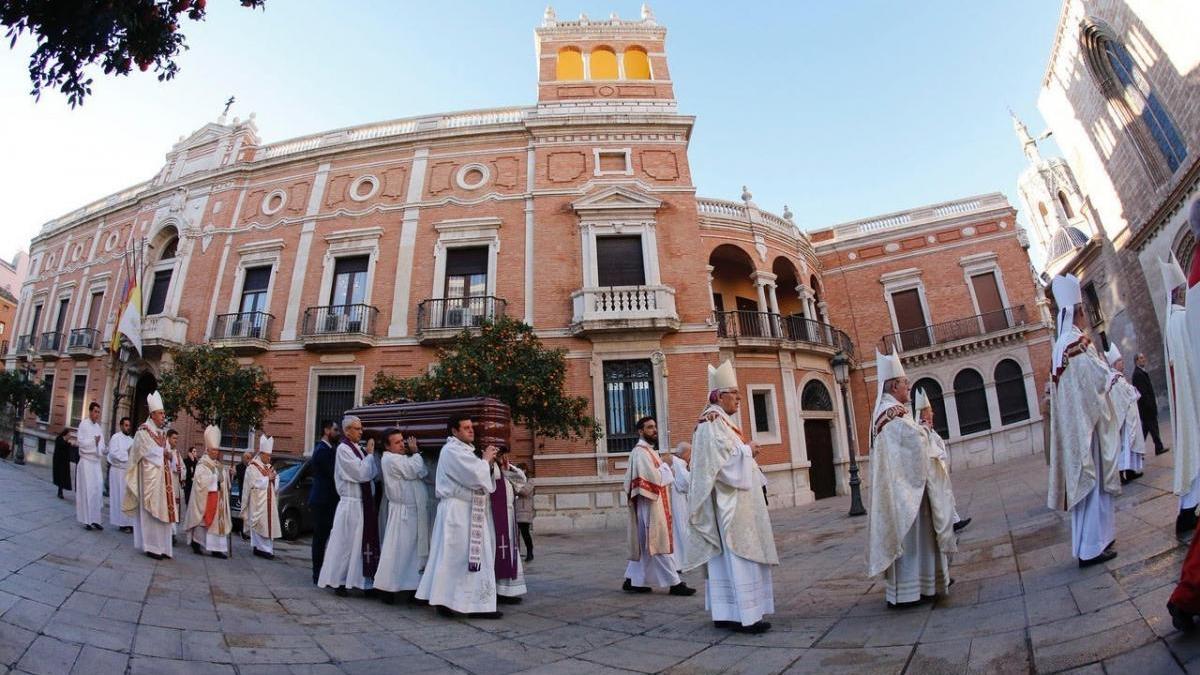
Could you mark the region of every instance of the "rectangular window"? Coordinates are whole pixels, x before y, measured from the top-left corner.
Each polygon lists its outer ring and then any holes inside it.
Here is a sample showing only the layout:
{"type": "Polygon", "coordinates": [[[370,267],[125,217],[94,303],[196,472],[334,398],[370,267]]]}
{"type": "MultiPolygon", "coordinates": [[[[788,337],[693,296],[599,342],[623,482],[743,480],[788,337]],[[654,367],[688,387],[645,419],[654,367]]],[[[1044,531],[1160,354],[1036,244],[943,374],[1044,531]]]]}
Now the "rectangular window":
{"type": "Polygon", "coordinates": [[[39,421],[44,423],[49,424],[51,420],[54,400],[54,374],[45,374],[43,380],[46,389],[49,393],[49,402],[46,414],[44,418],[39,418],[39,421]]]}
{"type": "Polygon", "coordinates": [[[1002,330],[1009,328],[1009,322],[1004,310],[1003,301],[1000,294],[996,276],[992,271],[971,276],[971,281],[981,317],[984,332],[990,332],[1002,330]]]}
{"type": "Polygon", "coordinates": [[[646,282],[641,235],[631,236],[605,236],[596,238],[596,250],[597,282],[600,287],[625,286],[644,286],[646,282]]]}
{"type": "Polygon", "coordinates": [[[369,262],[369,256],[358,256],[338,258],[335,263],[333,284],[331,290],[330,305],[337,306],[364,304],[369,262]]]}
{"type": "Polygon", "coordinates": [[[222,430],[220,443],[222,448],[249,449],[251,444],[251,437],[253,433],[253,429],[240,428],[236,429],[220,424],[222,430]]]}
{"type": "Polygon", "coordinates": [[[240,312],[244,314],[267,311],[266,304],[266,297],[272,270],[271,265],[246,269],[243,282],[243,288],[240,307],[240,312]]]}
{"type": "Polygon", "coordinates": [[[163,314],[165,306],[173,272],[174,271],[170,269],[155,271],[147,305],[146,314],[151,315],[163,314]]]}
{"type": "Polygon", "coordinates": [[[764,443],[779,443],[780,439],[775,400],[773,388],[749,386],[747,389],[751,400],[750,412],[751,416],[751,434],[753,440],[764,443]]]}
{"type": "Polygon", "coordinates": [[[611,151],[597,150],[598,174],[628,174],[630,171],[628,153],[623,150],[611,151]]]}
{"type": "Polygon", "coordinates": [[[33,308],[32,320],[28,332],[29,335],[33,336],[37,335],[40,329],[40,323],[43,305],[39,304],[33,308]]]}
{"type": "Polygon", "coordinates": [[[102,330],[103,326],[101,322],[101,308],[104,295],[103,292],[94,292],[91,296],[89,303],[88,315],[86,327],[97,330],[102,330]]]}
{"type": "Polygon", "coordinates": [[[606,442],[608,453],[630,452],[638,440],[636,421],[642,417],[655,415],[655,400],[652,363],[648,360],[605,361],[603,366],[605,397],[606,442]]]}
{"type": "Polygon", "coordinates": [[[65,328],[67,315],[67,311],[70,300],[70,297],[60,299],[58,311],[55,326],[55,331],[61,335],[65,328]]]}
{"type": "Polygon", "coordinates": [[[447,250],[444,297],[448,299],[486,296],[487,290],[488,264],[489,251],[488,247],[471,247],[467,248],[452,248],[447,250]]]}
{"type": "MultiPolygon", "coordinates": [[[[340,424],[345,412],[356,405],[355,397],[357,384],[356,375],[320,375],[317,379],[317,391],[315,420],[333,420],[340,424]]],[[[322,431],[318,428],[314,428],[314,443],[320,436],[322,431]]]]}
{"type": "Polygon", "coordinates": [[[905,351],[929,346],[932,341],[926,322],[920,295],[918,288],[891,293],[891,298],[898,331],[899,343],[905,351]]]}
{"type": "Polygon", "coordinates": [[[83,374],[75,374],[72,387],[70,407],[70,419],[68,426],[77,428],[82,419],[86,394],[87,380],[87,373],[83,374]]]}

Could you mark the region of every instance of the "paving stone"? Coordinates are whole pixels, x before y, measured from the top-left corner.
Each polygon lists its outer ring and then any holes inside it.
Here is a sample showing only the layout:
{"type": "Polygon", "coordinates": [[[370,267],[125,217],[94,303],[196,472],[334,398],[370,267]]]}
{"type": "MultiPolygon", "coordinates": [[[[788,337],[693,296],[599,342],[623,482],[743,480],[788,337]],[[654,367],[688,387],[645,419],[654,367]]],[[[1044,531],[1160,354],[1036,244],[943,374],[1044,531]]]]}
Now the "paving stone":
{"type": "Polygon", "coordinates": [[[918,644],[908,665],[908,671],[925,675],[945,675],[962,673],[966,672],[972,645],[971,640],[959,639],[946,641],[918,644]]]}
{"type": "Polygon", "coordinates": [[[864,675],[888,675],[902,672],[912,651],[912,647],[877,647],[875,648],[833,649],[814,648],[806,650],[798,660],[784,672],[788,675],[827,674],[864,675]]]}
{"type": "Polygon", "coordinates": [[[130,675],[236,675],[233,666],[225,664],[206,663],[141,656],[134,656],[130,658],[129,671],[130,675]]]}
{"type": "Polygon", "coordinates": [[[577,625],[566,625],[542,632],[519,636],[516,641],[550,650],[565,656],[571,656],[596,649],[629,638],[626,634],[592,627],[577,625]]]}
{"type": "Polygon", "coordinates": [[[666,671],[670,674],[686,675],[714,675],[724,673],[752,675],[772,675],[783,672],[803,654],[803,649],[789,649],[722,644],[712,646],[698,653],[687,660],[666,671]]]}
{"type": "Polygon", "coordinates": [[[969,607],[957,608],[935,611],[930,614],[921,637],[923,642],[966,638],[981,636],[1023,628],[1026,622],[1024,614],[1024,599],[1019,596],[991,602],[985,602],[969,607]]]}
{"type": "Polygon", "coordinates": [[[1109,658],[1152,641],[1156,638],[1144,620],[1139,615],[1136,620],[1120,626],[1095,633],[1043,646],[1034,645],[1033,654],[1036,667],[1039,672],[1054,672],[1109,658]]]}
{"type": "Polygon", "coordinates": [[[1141,647],[1107,659],[1103,663],[1105,671],[1109,673],[1153,673],[1157,675],[1165,675],[1184,672],[1174,658],[1165,644],[1160,641],[1154,641],[1141,647]]]}
{"type": "Polygon", "coordinates": [[[43,629],[44,634],[66,640],[70,640],[109,650],[129,652],[136,626],[132,623],[103,618],[86,614],[81,614],[61,609],[51,619],[43,629]]]}
{"type": "Polygon", "coordinates": [[[0,617],[2,621],[31,630],[40,632],[56,611],[53,607],[27,599],[20,599],[14,604],[0,617]]]}
{"type": "Polygon", "coordinates": [[[1031,672],[1031,659],[1025,630],[972,638],[967,672],[991,675],[1024,675],[1031,672]]]}
{"type": "Polygon", "coordinates": [[[521,672],[530,668],[548,664],[563,659],[561,655],[549,650],[513,641],[500,641],[477,646],[473,646],[439,652],[438,656],[469,672],[483,672],[501,674],[521,672]]]}
{"type": "Polygon", "coordinates": [[[0,622],[0,665],[11,666],[17,662],[37,636],[35,632],[8,623],[0,622]]]}
{"type": "Polygon", "coordinates": [[[1084,580],[1071,584],[1069,588],[1082,615],[1087,614],[1107,606],[1115,604],[1128,599],[1128,595],[1110,572],[1090,577],[1084,580]]]}
{"type": "Polygon", "coordinates": [[[684,661],[707,647],[704,643],[689,642],[657,638],[639,637],[630,638],[601,648],[580,654],[576,657],[583,660],[623,669],[649,673],[656,672],[668,668],[684,661]]]}
{"type": "Polygon", "coordinates": [[[128,655],[124,653],[102,649],[86,644],[81,650],[71,671],[72,675],[99,675],[111,673],[124,673],[129,659],[128,655]]]}
{"type": "Polygon", "coordinates": [[[17,664],[17,669],[26,671],[35,675],[59,675],[70,672],[81,649],[80,645],[63,641],[47,636],[39,636],[33,641],[17,664]]]}
{"type": "Polygon", "coordinates": [[[873,647],[915,644],[921,635],[930,616],[930,612],[895,609],[886,614],[866,617],[847,617],[836,624],[816,643],[816,647],[825,649],[863,647],[873,647]]]}

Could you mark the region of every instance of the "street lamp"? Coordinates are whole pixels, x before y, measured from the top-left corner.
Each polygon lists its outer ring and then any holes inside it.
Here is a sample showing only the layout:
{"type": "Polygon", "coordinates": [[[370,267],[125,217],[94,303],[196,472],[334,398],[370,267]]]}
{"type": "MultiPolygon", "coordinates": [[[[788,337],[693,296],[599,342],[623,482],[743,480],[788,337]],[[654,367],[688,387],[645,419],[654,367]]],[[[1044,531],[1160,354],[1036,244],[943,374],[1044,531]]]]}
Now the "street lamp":
{"type": "Polygon", "coordinates": [[[861,498],[859,470],[856,458],[857,452],[854,432],[850,420],[847,386],[850,370],[850,359],[843,351],[839,351],[833,358],[831,363],[835,379],[840,388],[843,402],[843,416],[845,421],[847,442],[850,461],[850,478],[849,483],[851,494],[851,505],[848,516],[860,516],[866,514],[861,498]]]}
{"type": "MultiPolygon", "coordinates": [[[[26,464],[24,449],[24,444],[22,427],[26,408],[26,399],[23,393],[17,406],[13,432],[13,460],[15,464],[22,465],[26,464]]],[[[35,374],[35,367],[26,360],[20,371],[25,382],[32,382],[35,374]]]]}

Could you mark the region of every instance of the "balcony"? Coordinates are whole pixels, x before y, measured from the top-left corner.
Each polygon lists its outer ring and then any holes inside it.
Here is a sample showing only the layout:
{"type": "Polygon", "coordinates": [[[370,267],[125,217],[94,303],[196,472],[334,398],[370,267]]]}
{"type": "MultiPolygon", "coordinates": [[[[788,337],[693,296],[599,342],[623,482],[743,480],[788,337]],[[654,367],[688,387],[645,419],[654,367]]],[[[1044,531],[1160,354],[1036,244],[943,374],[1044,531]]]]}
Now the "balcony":
{"type": "Polygon", "coordinates": [[[165,350],[179,347],[185,344],[188,325],[188,320],[165,315],[151,315],[143,318],[142,331],[143,350],[165,350]]]}
{"type": "Polygon", "coordinates": [[[843,350],[849,357],[854,355],[853,343],[844,332],[828,324],[798,316],[783,316],[774,313],[751,311],[715,311],[714,315],[719,339],[733,347],[764,350],[793,349],[827,351],[832,354],[843,350]]]}
{"type": "Polygon", "coordinates": [[[680,323],[675,307],[675,290],[667,286],[614,286],[601,288],[583,288],[572,293],[573,313],[571,331],[574,336],[608,333],[622,333],[632,331],[645,331],[662,333],[678,331],[680,323]]]}
{"type": "Polygon", "coordinates": [[[479,327],[485,321],[490,321],[505,315],[507,300],[491,296],[475,296],[462,298],[439,298],[427,299],[419,303],[417,319],[417,335],[423,344],[430,344],[449,339],[463,331],[479,327]]]}
{"type": "Polygon", "coordinates": [[[302,339],[307,350],[336,350],[359,349],[374,346],[375,342],[378,309],[372,306],[361,304],[340,305],[312,307],[305,310],[302,331],[302,339]]]}
{"type": "Polygon", "coordinates": [[[59,359],[62,351],[64,334],[58,331],[42,333],[38,342],[37,354],[43,359],[48,361],[59,359]]]}
{"type": "Polygon", "coordinates": [[[68,337],[67,351],[69,356],[77,360],[84,360],[94,358],[101,349],[101,336],[99,331],[91,328],[79,328],[71,331],[68,337]]]}
{"type": "Polygon", "coordinates": [[[248,355],[266,351],[270,342],[269,334],[274,320],[273,315],[263,312],[245,312],[239,313],[217,315],[209,342],[215,346],[232,349],[238,355],[248,355]]]}
{"type": "Polygon", "coordinates": [[[19,335],[16,339],[13,349],[13,356],[19,359],[27,359],[32,352],[33,340],[33,335],[19,335]]]}
{"type": "Polygon", "coordinates": [[[930,360],[940,356],[957,354],[1015,339],[1035,325],[1029,323],[1025,306],[1021,305],[995,311],[882,336],[878,348],[882,351],[899,353],[906,359],[930,360]]]}

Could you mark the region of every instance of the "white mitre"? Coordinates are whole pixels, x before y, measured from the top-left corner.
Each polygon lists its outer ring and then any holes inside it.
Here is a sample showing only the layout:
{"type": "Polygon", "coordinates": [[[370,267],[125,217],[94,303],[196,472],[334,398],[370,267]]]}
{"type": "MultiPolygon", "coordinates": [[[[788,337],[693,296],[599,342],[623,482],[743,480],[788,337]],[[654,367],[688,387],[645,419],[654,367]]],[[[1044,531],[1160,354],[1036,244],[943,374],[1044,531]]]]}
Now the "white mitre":
{"type": "Polygon", "coordinates": [[[872,424],[882,410],[882,400],[884,384],[890,380],[907,376],[899,357],[897,353],[883,354],[876,350],[876,374],[877,386],[876,405],[872,417],[872,424]]]}
{"type": "Polygon", "coordinates": [[[263,434],[260,439],[259,449],[259,453],[269,455],[272,453],[273,449],[274,439],[263,434]]]}
{"type": "Polygon", "coordinates": [[[209,425],[204,430],[203,436],[206,448],[220,448],[221,431],[217,426],[209,425]]]}
{"type": "Polygon", "coordinates": [[[720,366],[715,368],[711,365],[708,366],[708,386],[709,392],[716,390],[736,389],[738,385],[735,371],[731,360],[726,360],[720,364],[720,366]]]}
{"type": "Polygon", "coordinates": [[[1054,300],[1059,309],[1056,325],[1057,329],[1057,336],[1053,351],[1053,372],[1057,373],[1062,365],[1064,353],[1070,342],[1069,326],[1073,324],[1074,308],[1081,303],[1081,292],[1079,279],[1073,274],[1059,275],[1052,280],[1051,287],[1054,300]]]}
{"type": "Polygon", "coordinates": [[[1172,303],[1172,299],[1173,291],[1180,286],[1187,284],[1187,278],[1172,252],[1166,261],[1160,261],[1160,270],[1164,285],[1164,291],[1166,298],[1168,309],[1172,303]]]}
{"type": "Polygon", "coordinates": [[[1105,353],[1105,357],[1110,367],[1115,367],[1116,362],[1123,358],[1117,346],[1113,342],[1105,353]]]}
{"type": "Polygon", "coordinates": [[[161,395],[156,391],[147,395],[147,401],[150,414],[157,411],[163,411],[164,407],[161,395]]]}
{"type": "Polygon", "coordinates": [[[932,410],[932,405],[923,388],[919,388],[916,390],[915,403],[915,409],[918,411],[928,409],[932,410]]]}

